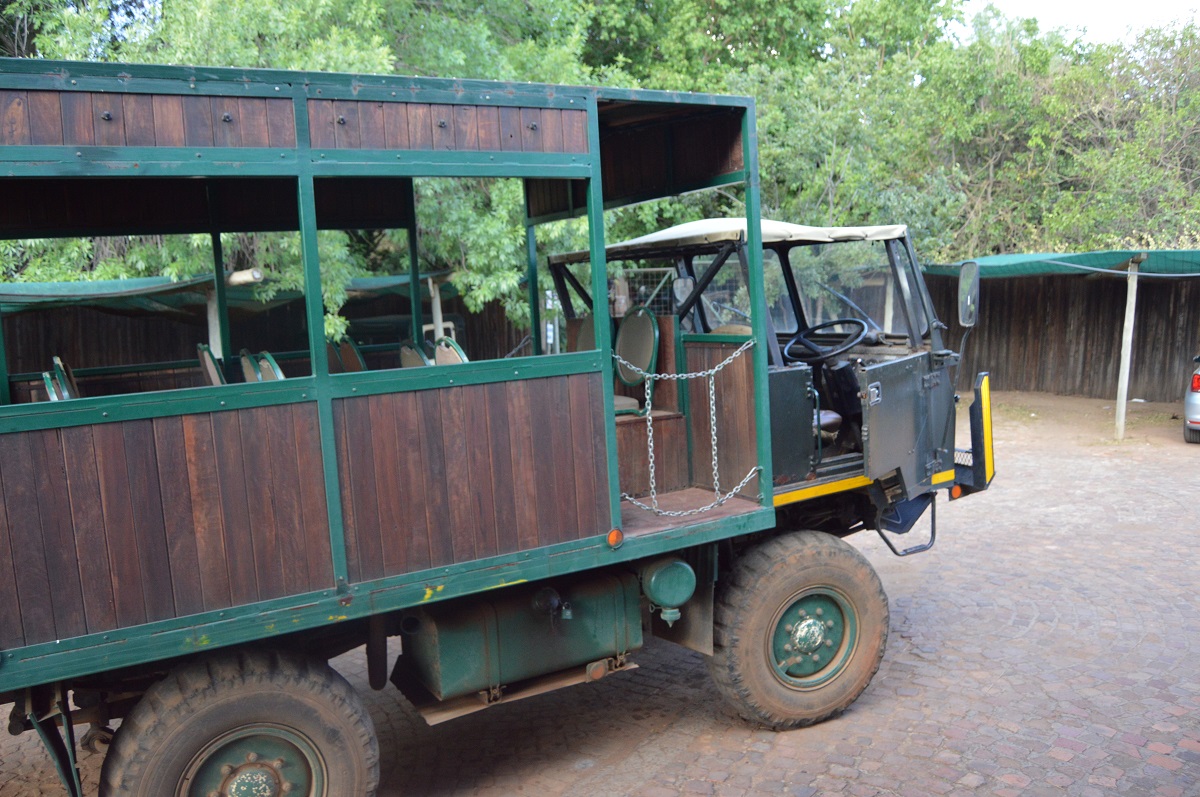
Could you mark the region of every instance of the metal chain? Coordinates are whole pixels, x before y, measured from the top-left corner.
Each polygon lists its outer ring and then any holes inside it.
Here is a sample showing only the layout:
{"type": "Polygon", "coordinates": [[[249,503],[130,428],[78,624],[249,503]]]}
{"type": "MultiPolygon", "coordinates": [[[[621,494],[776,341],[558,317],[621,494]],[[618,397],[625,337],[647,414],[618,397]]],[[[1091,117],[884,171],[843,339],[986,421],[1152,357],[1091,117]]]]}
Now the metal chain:
{"type": "Polygon", "coordinates": [[[754,344],[754,339],[749,339],[744,344],[713,368],[701,372],[657,374],[644,371],[613,352],[612,357],[622,366],[644,378],[645,390],[645,415],[647,423],[647,441],[651,505],[643,503],[622,492],[622,498],[641,508],[660,516],[679,517],[694,515],[709,511],[724,504],[744,487],[761,469],[755,465],[733,490],[723,496],[720,490],[718,456],[718,439],[716,419],[715,376],[754,344]],[[708,378],[710,434],[712,457],[712,469],[715,500],[706,506],[695,509],[675,511],[663,510],[658,508],[652,406],[653,381],[690,380],[688,379],[708,378]]]}

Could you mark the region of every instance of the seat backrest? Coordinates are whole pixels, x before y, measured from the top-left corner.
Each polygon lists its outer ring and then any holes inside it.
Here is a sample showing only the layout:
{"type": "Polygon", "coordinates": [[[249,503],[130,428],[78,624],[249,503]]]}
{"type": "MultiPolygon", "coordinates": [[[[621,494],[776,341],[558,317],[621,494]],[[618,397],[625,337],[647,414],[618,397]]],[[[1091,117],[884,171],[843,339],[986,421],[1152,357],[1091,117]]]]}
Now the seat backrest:
{"type": "Polygon", "coordinates": [[[207,344],[197,344],[197,350],[201,369],[207,385],[213,386],[227,384],[218,360],[213,354],[210,348],[207,344]]]}
{"type": "Polygon", "coordinates": [[[262,377],[257,363],[254,357],[247,349],[243,348],[239,354],[239,358],[244,381],[248,383],[254,383],[262,381],[262,377]]]}
{"type": "Polygon", "coordinates": [[[356,344],[349,338],[342,340],[338,347],[339,359],[344,371],[348,373],[354,373],[366,371],[367,367],[364,359],[356,344]]]}
{"type": "MultiPolygon", "coordinates": [[[[658,344],[658,326],[656,318],[643,306],[639,305],[630,310],[623,319],[619,328],[614,346],[615,353],[628,362],[645,372],[652,373],[656,363],[658,344]]],[[[617,362],[616,371],[621,381],[628,386],[635,386],[643,383],[645,378],[622,364],[617,362]]]]}
{"type": "Polygon", "coordinates": [[[285,376],[270,352],[264,351],[255,355],[256,365],[261,381],[280,381],[285,379],[285,376]]]}
{"type": "Polygon", "coordinates": [[[426,355],[416,347],[410,343],[403,343],[400,348],[400,357],[401,367],[422,367],[432,365],[432,363],[426,355]]]}
{"type": "Polygon", "coordinates": [[[57,356],[53,356],[52,359],[54,372],[60,392],[60,397],[64,399],[70,399],[82,397],[74,376],[72,369],[57,356]]]}
{"type": "Polygon", "coordinates": [[[435,342],[434,361],[436,365],[455,364],[468,362],[468,359],[464,352],[457,342],[447,336],[439,339],[435,342]]]}

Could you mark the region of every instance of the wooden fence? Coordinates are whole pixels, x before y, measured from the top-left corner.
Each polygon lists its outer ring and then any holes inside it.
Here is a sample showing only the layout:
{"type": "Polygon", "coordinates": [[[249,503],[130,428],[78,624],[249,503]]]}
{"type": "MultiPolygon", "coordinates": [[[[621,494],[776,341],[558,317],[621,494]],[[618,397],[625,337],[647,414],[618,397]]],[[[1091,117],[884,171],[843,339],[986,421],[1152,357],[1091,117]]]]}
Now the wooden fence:
{"type": "MultiPolygon", "coordinates": [[[[1116,399],[1126,298],[1126,279],[1102,276],[1055,275],[1049,276],[984,280],[981,287],[980,321],[967,340],[956,387],[968,390],[976,371],[990,371],[994,389],[1031,391],[1116,399]]],[[[1172,280],[1144,279],[1139,280],[1129,396],[1150,401],[1178,402],[1194,366],[1191,359],[1200,352],[1200,279],[1172,280]]],[[[957,350],[963,333],[956,323],[956,278],[927,277],[938,315],[950,324],[950,346],[957,350]]]]}

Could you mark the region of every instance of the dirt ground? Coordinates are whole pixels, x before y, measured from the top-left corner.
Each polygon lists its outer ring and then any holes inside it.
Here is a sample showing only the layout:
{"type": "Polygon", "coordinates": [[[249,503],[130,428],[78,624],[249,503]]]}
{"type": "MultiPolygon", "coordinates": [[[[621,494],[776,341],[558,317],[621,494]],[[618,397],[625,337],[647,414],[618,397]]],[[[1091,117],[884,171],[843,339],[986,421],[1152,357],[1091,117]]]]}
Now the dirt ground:
{"type": "MultiPolygon", "coordinates": [[[[878,570],[891,602],[890,636],[884,662],[868,690],[840,717],[810,729],[775,734],[747,725],[724,705],[708,677],[704,656],[653,640],[635,659],[641,668],[598,682],[507,705],[430,728],[391,690],[370,692],[361,653],[352,652],[334,662],[366,699],[380,739],[383,797],[406,795],[580,795],[789,795],[1038,797],[1042,795],[1200,797],[1200,567],[1196,563],[1197,511],[1200,507],[1200,446],[1183,442],[1180,404],[1131,403],[1124,442],[1113,441],[1113,402],[1022,393],[994,393],[997,476],[991,491],[938,507],[938,543],[929,553],[897,559],[869,532],[850,538],[878,570]]],[[[61,794],[51,765],[33,735],[0,739],[0,797],[61,794]]],[[[81,769],[93,795],[101,756],[84,754],[81,769]]]]}

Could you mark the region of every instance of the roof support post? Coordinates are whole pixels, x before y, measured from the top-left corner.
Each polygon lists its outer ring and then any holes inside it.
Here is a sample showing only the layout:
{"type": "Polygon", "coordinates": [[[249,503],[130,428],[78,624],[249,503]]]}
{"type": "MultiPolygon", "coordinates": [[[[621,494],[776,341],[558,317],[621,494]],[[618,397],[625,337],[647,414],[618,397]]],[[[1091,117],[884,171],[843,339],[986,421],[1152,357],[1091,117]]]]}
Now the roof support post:
{"type": "Polygon", "coordinates": [[[1131,364],[1133,335],[1135,318],[1138,275],[1138,265],[1147,258],[1146,253],[1140,253],[1128,260],[1127,296],[1122,337],[1122,344],[1116,404],[1115,439],[1119,441],[1124,439],[1129,380],[1131,364]]]}
{"type": "Polygon", "coordinates": [[[4,340],[3,325],[3,316],[0,312],[0,405],[7,405],[11,402],[9,376],[8,372],[7,353],[4,340]]]}
{"type": "Polygon", "coordinates": [[[219,232],[211,232],[214,269],[214,281],[213,290],[209,295],[207,305],[208,335],[208,343],[211,350],[218,359],[228,357],[231,351],[231,339],[228,315],[226,284],[223,250],[219,232]]]}
{"type": "Polygon", "coordinates": [[[423,335],[422,289],[418,256],[418,232],[415,222],[408,230],[408,237],[410,265],[409,293],[411,324],[411,337],[414,346],[420,347],[423,335]]]}
{"type": "Polygon", "coordinates": [[[528,297],[530,308],[531,342],[533,355],[541,355],[544,349],[543,342],[544,331],[541,326],[541,296],[538,286],[538,265],[536,247],[536,234],[535,227],[527,222],[526,226],[527,272],[526,276],[528,297]]]}

